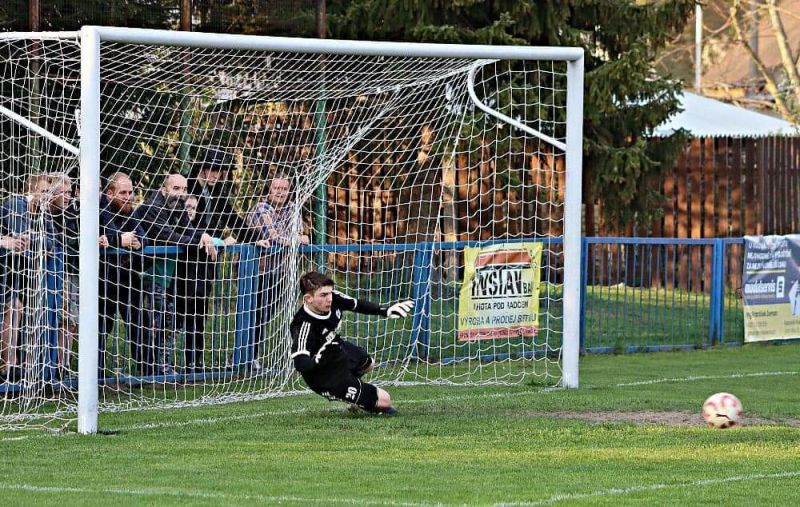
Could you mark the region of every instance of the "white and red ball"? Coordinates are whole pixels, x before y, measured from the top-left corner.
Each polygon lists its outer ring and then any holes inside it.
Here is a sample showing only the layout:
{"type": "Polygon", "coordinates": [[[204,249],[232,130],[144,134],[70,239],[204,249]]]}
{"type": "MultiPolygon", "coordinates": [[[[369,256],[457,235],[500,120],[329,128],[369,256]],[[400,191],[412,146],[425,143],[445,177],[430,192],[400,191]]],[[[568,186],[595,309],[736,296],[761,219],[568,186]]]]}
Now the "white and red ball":
{"type": "Polygon", "coordinates": [[[704,419],[710,428],[716,428],[720,429],[729,428],[735,426],[739,423],[743,413],[741,401],[731,393],[720,392],[712,395],[707,399],[703,405],[702,414],[704,419]]]}

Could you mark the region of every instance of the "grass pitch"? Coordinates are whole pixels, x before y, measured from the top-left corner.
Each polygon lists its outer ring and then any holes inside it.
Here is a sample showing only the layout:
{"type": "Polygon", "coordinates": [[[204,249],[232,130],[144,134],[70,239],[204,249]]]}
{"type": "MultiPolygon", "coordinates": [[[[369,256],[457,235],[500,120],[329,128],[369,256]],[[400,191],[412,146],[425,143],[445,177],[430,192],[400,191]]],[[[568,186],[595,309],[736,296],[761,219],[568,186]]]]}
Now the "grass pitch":
{"type": "Polygon", "coordinates": [[[414,387],[390,388],[401,416],[377,417],[350,413],[343,407],[310,395],[204,408],[101,415],[100,425],[109,435],[48,435],[40,432],[0,434],[4,458],[0,467],[0,495],[8,505],[250,505],[267,504],[308,505],[628,505],[645,503],[660,505],[791,505],[800,502],[800,343],[668,353],[582,357],[580,390],[551,390],[532,385],[485,387],[414,387]],[[698,414],[705,397],[719,391],[733,392],[742,400],[745,412],[744,425],[732,430],[707,430],[698,414]]]}

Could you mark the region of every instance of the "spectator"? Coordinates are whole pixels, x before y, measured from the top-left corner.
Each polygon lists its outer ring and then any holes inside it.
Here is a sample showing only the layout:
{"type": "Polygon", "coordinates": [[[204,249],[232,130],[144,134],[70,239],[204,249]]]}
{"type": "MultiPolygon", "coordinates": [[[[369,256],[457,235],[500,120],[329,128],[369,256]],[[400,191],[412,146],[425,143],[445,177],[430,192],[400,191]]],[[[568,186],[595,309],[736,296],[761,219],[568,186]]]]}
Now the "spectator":
{"type": "Polygon", "coordinates": [[[196,226],[197,222],[197,210],[198,200],[196,196],[192,195],[187,195],[185,202],[185,207],[190,223],[196,226]]]}
{"type": "MultiPolygon", "coordinates": [[[[0,355],[3,365],[0,375],[4,381],[14,382],[21,378],[21,370],[19,366],[19,337],[25,292],[29,281],[29,272],[31,259],[30,250],[35,238],[34,220],[43,208],[42,203],[46,198],[50,179],[45,175],[31,175],[26,183],[25,195],[12,196],[0,205],[0,264],[2,271],[0,278],[0,295],[3,311],[2,330],[0,330],[0,355]]],[[[45,216],[45,232],[52,226],[45,216]]]]}
{"type": "MultiPolygon", "coordinates": [[[[175,313],[174,282],[177,264],[176,256],[164,256],[154,260],[149,268],[144,272],[145,288],[146,293],[150,295],[150,306],[152,313],[153,332],[156,336],[156,343],[160,344],[159,349],[159,360],[164,375],[175,375],[173,353],[175,346],[175,331],[179,328],[175,313]]],[[[185,198],[185,209],[191,226],[196,226],[196,217],[197,197],[188,194],[185,198]]]]}
{"type": "Polygon", "coordinates": [[[108,247],[119,250],[115,252],[107,251],[101,262],[100,285],[100,321],[99,330],[101,349],[103,351],[105,338],[113,328],[117,313],[122,316],[130,346],[131,356],[141,375],[148,376],[156,373],[156,360],[149,313],[143,310],[144,296],[142,279],[139,274],[143,268],[141,255],[124,252],[138,250],[148,245],[144,232],[134,212],[134,192],[132,180],[124,172],[116,172],[110,176],[100,200],[100,228],[101,236],[105,237],[108,247]]]}
{"type": "Polygon", "coordinates": [[[193,227],[190,222],[185,207],[187,180],[179,174],[170,174],[165,179],[161,188],[151,193],[137,211],[145,236],[152,241],[154,245],[180,247],[184,250],[177,258],[176,300],[177,312],[184,316],[184,325],[186,334],[185,357],[185,365],[188,373],[192,373],[203,368],[204,335],[205,316],[207,311],[206,302],[206,293],[208,286],[208,266],[213,266],[218,254],[213,238],[202,229],[193,227]]]}
{"type": "Polygon", "coordinates": [[[58,357],[58,372],[61,379],[65,378],[69,374],[74,339],[78,332],[79,302],[78,282],[79,276],[79,202],[75,196],[75,188],[69,204],[62,208],[54,201],[56,205],[50,207],[56,238],[56,242],[64,252],[64,293],[66,297],[66,313],[62,319],[61,326],[59,330],[58,357]]]}
{"type": "Polygon", "coordinates": [[[208,150],[201,161],[196,162],[194,169],[195,177],[187,182],[189,194],[197,197],[196,211],[197,215],[196,219],[197,227],[207,232],[212,236],[224,239],[225,243],[229,245],[238,242],[253,243],[260,242],[259,232],[238,214],[230,200],[228,190],[225,185],[228,171],[225,165],[225,158],[222,152],[215,150],[208,150]]]}
{"type": "MultiPolygon", "coordinates": [[[[251,367],[254,371],[262,370],[258,352],[268,336],[267,328],[275,313],[282,298],[279,298],[281,283],[284,279],[283,274],[287,265],[289,252],[288,246],[295,240],[300,244],[309,244],[309,237],[302,233],[302,224],[299,213],[294,203],[289,200],[290,190],[290,181],[286,175],[279,174],[271,180],[267,193],[263,200],[256,205],[248,217],[250,224],[259,229],[263,240],[268,240],[273,247],[264,252],[260,260],[259,288],[256,294],[257,305],[255,322],[254,357],[251,367]]],[[[287,285],[285,292],[289,290],[287,285]]]]}
{"type": "MultiPolygon", "coordinates": [[[[265,242],[261,241],[258,231],[237,213],[228,195],[225,183],[228,173],[223,152],[211,149],[206,152],[201,160],[195,163],[194,169],[195,177],[187,182],[189,193],[197,198],[194,223],[196,228],[218,238],[223,238],[225,246],[234,244],[239,240],[264,246],[265,242]]],[[[178,313],[184,315],[187,335],[191,327],[197,330],[204,329],[209,297],[217,277],[219,265],[213,262],[214,259],[198,259],[194,261],[177,263],[177,286],[176,290],[178,313]]],[[[194,361],[199,368],[200,362],[194,361]]]]}

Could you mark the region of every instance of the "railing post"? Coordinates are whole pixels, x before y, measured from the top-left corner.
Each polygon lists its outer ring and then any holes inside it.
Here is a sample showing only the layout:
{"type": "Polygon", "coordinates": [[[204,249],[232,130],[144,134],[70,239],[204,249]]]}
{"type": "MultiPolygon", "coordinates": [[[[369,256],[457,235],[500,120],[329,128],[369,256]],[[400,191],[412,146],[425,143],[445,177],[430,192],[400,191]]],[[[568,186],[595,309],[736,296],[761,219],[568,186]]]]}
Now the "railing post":
{"type": "Polygon", "coordinates": [[[259,280],[259,265],[256,247],[249,245],[243,245],[240,250],[239,268],[238,272],[239,280],[237,287],[235,330],[234,337],[233,366],[235,371],[242,365],[247,365],[253,357],[253,352],[255,331],[251,324],[251,316],[257,305],[256,291],[261,290],[258,286],[259,280]]]}
{"type": "Polygon", "coordinates": [[[711,276],[716,276],[717,282],[717,340],[719,344],[724,343],[724,327],[725,305],[725,271],[727,251],[726,244],[724,239],[717,239],[718,245],[718,260],[716,268],[716,272],[711,276]]]}
{"type": "Polygon", "coordinates": [[[581,281],[580,326],[580,351],[585,353],[585,323],[586,303],[588,276],[588,256],[589,242],[587,237],[581,237],[581,281]]]}
{"type": "Polygon", "coordinates": [[[722,333],[722,320],[724,313],[724,261],[725,249],[724,240],[717,238],[713,240],[711,284],[710,292],[709,327],[708,339],[706,345],[712,345],[723,342],[722,333]]]}
{"type": "Polygon", "coordinates": [[[410,344],[410,358],[427,357],[428,353],[430,334],[430,319],[431,293],[429,289],[431,280],[431,274],[432,244],[424,243],[414,256],[412,283],[413,297],[415,306],[410,344]]]}
{"type": "Polygon", "coordinates": [[[60,328],[58,320],[60,311],[62,307],[62,300],[64,273],[65,266],[62,252],[58,251],[48,256],[46,260],[47,265],[45,279],[45,294],[47,305],[47,324],[46,339],[47,343],[45,356],[44,380],[48,382],[58,378],[58,367],[62,366],[65,372],[68,365],[59,365],[59,336],[60,328]]]}

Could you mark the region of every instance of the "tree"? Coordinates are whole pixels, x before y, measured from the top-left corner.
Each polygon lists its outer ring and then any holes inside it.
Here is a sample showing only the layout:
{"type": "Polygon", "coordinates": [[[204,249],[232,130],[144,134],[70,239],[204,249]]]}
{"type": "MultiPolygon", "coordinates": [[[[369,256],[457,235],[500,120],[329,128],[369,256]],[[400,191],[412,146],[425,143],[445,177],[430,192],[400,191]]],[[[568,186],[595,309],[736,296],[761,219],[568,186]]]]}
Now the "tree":
{"type": "Polygon", "coordinates": [[[194,9],[196,17],[200,20],[199,31],[205,31],[259,35],[316,37],[316,0],[240,0],[234,1],[204,0],[194,0],[194,9]]]}
{"type": "Polygon", "coordinates": [[[629,0],[570,0],[559,2],[520,0],[463,0],[456,2],[437,0],[422,2],[415,0],[331,0],[328,5],[330,33],[336,38],[512,45],[581,46],[585,48],[584,151],[584,198],[587,205],[587,233],[593,234],[591,212],[596,198],[602,194],[605,219],[620,228],[630,224],[646,225],[658,214],[663,198],[651,182],[672,167],[675,157],[685,142],[685,135],[679,132],[667,139],[654,140],[649,137],[653,129],[678,111],[681,82],[653,72],[653,60],[669,41],[682,31],[694,7],[694,0],[668,0],[653,2],[636,2],[629,0]]]}
{"type": "Polygon", "coordinates": [[[25,31],[29,29],[29,21],[28,0],[5,0],[0,7],[0,32],[5,31],[25,31]]]}
{"type": "Polygon", "coordinates": [[[779,9],[777,0],[759,0],[746,1],[734,0],[730,10],[730,19],[734,34],[734,40],[743,46],[764,80],[766,90],[774,99],[775,107],[783,118],[794,123],[800,123],[800,48],[793,52],[783,21],[784,12],[779,9]],[[780,64],[775,68],[769,68],[761,58],[757,49],[753,47],[746,29],[742,27],[746,13],[761,11],[768,18],[770,29],[778,48],[780,57],[780,64]]]}
{"type": "MultiPolygon", "coordinates": [[[[175,0],[40,0],[40,30],[45,31],[79,30],[82,25],[96,25],[144,28],[170,28],[177,25],[178,10],[175,0]]],[[[0,31],[30,31],[29,18],[29,8],[30,0],[3,0],[0,10],[0,31]]]]}

